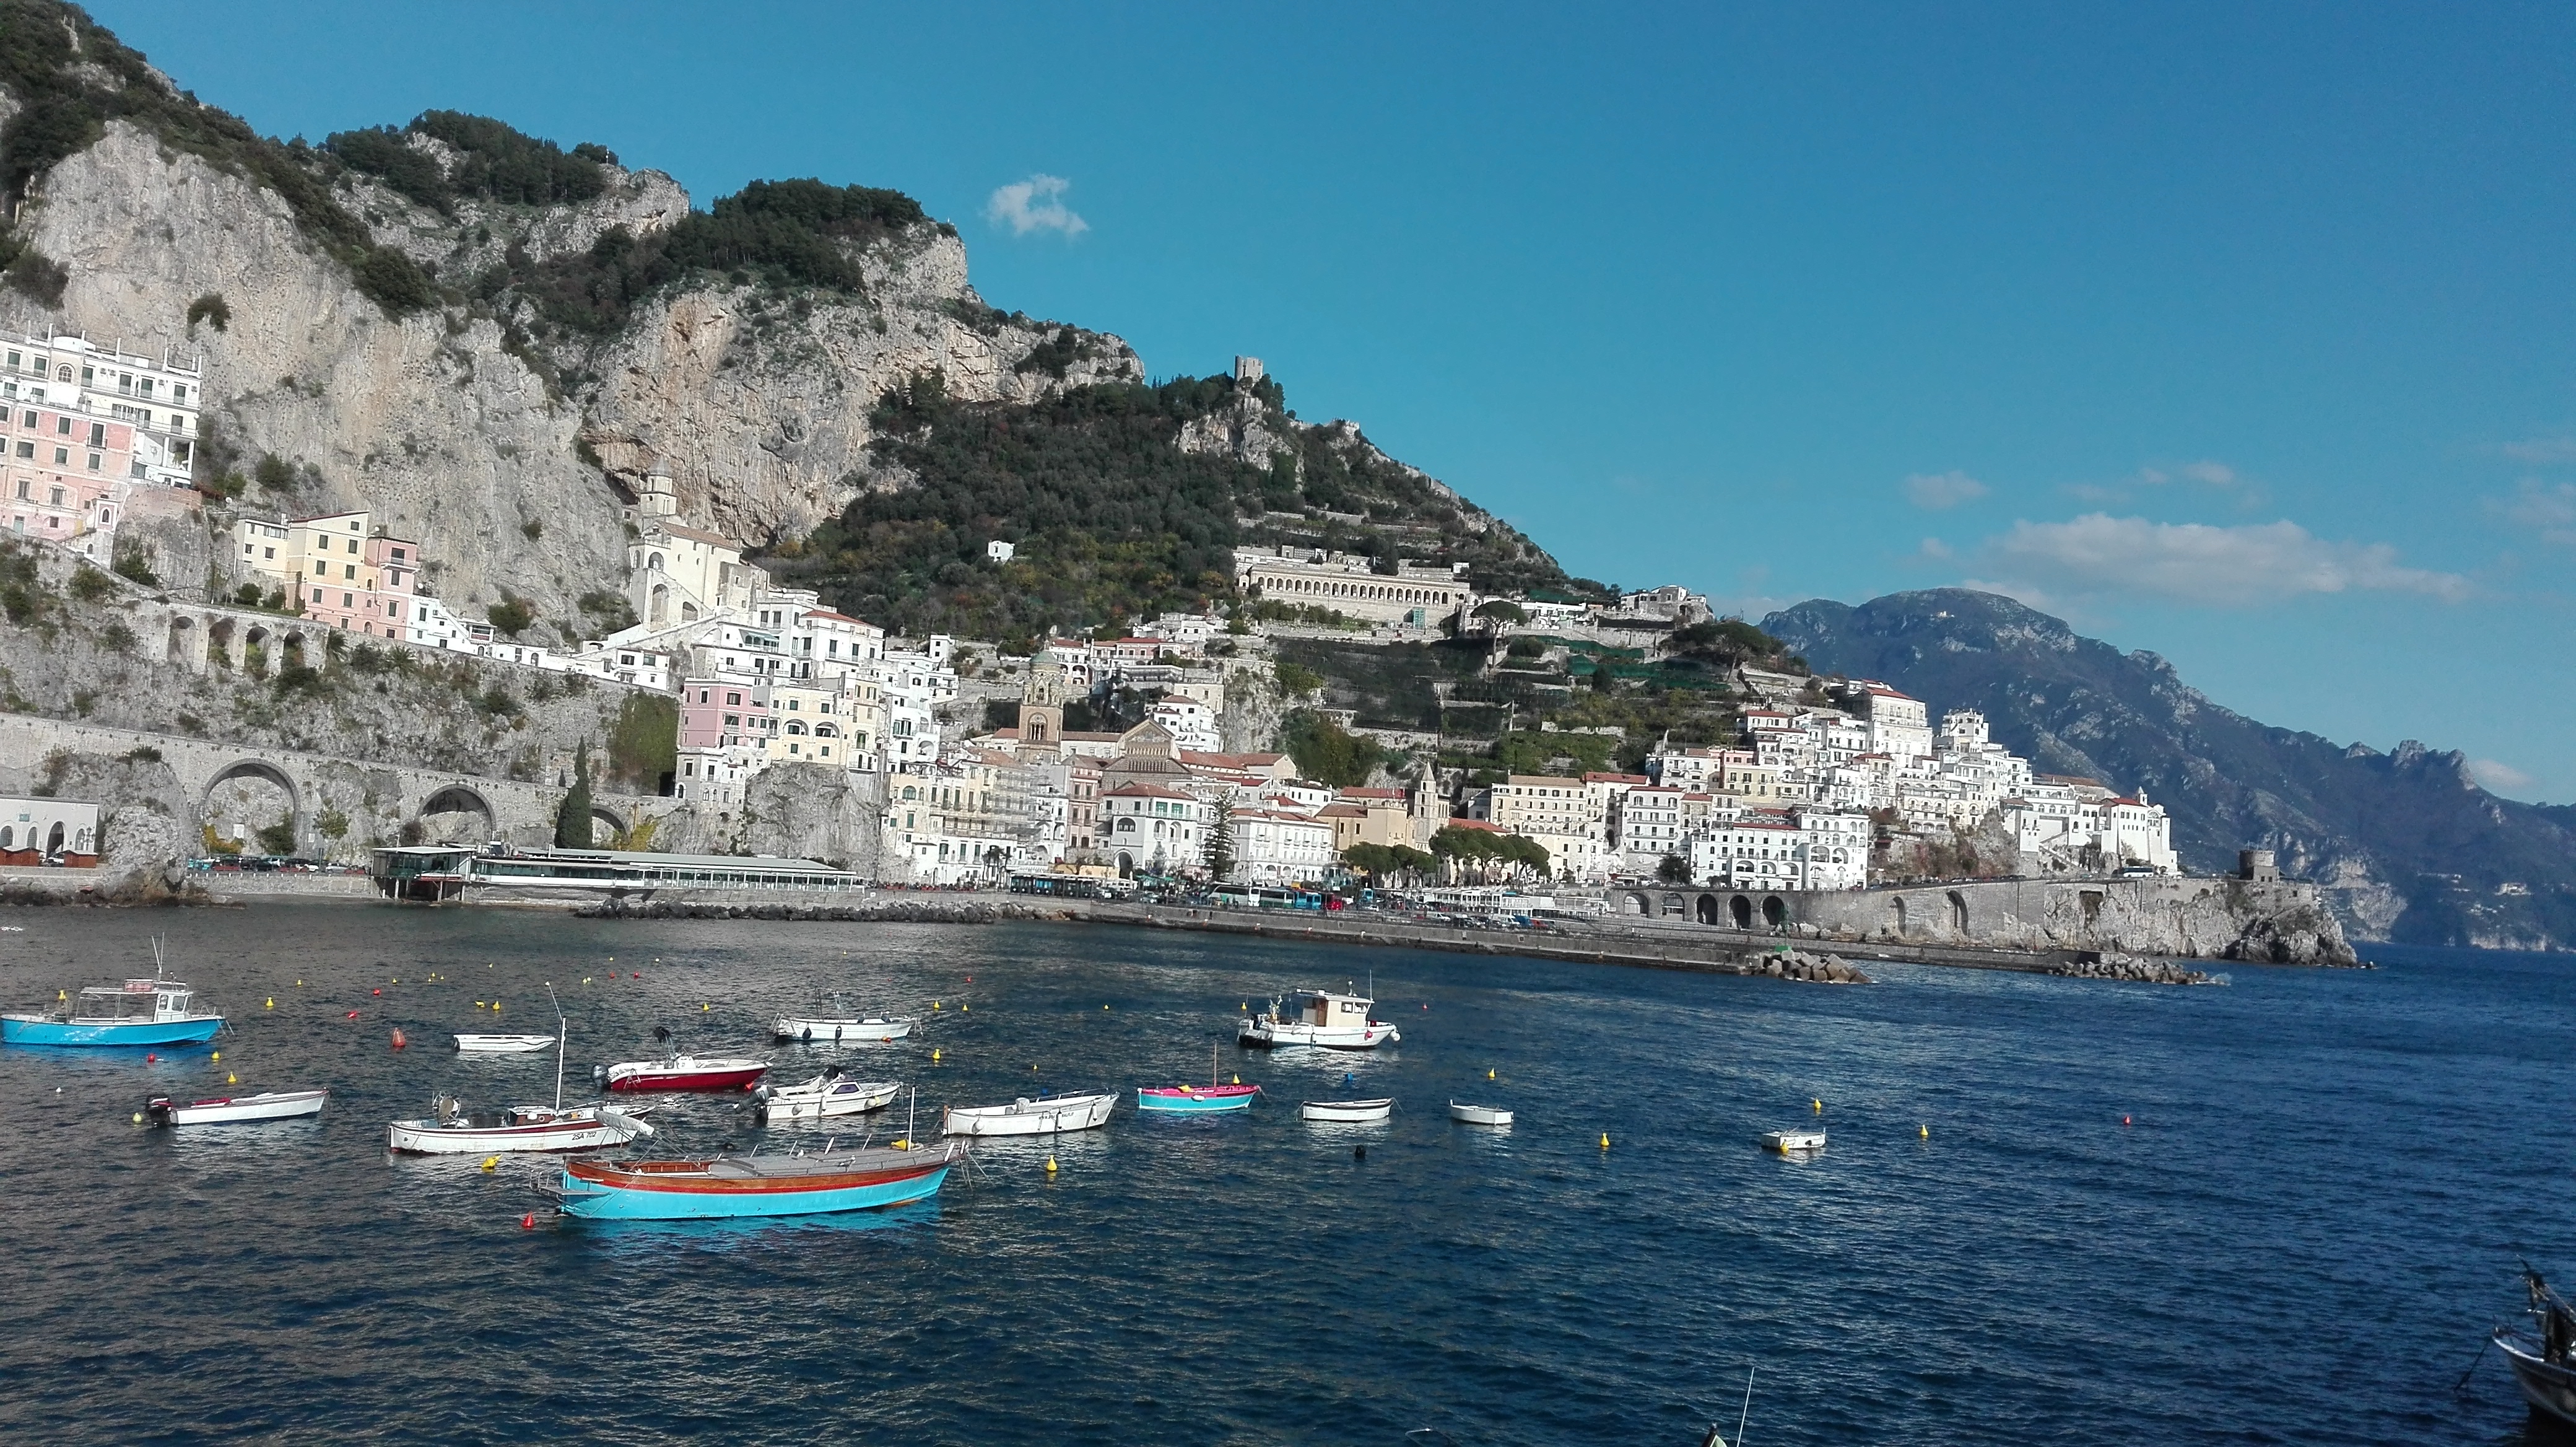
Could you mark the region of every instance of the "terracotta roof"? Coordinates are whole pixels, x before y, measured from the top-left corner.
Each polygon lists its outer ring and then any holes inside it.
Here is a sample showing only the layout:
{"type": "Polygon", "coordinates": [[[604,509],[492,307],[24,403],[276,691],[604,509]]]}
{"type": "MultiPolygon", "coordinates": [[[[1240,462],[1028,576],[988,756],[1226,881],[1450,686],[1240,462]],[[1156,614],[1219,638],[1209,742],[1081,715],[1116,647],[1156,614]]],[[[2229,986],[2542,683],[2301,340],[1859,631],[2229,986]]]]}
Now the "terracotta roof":
{"type": "Polygon", "coordinates": [[[1401,800],[1406,796],[1403,790],[1394,789],[1353,787],[1340,789],[1337,796],[1343,799],[1388,799],[1401,800]]]}
{"type": "Polygon", "coordinates": [[[1142,783],[1129,783],[1107,791],[1101,797],[1148,797],[1191,800],[1195,797],[1187,793],[1142,783]]]}
{"type": "Polygon", "coordinates": [[[857,624],[873,627],[864,620],[830,610],[817,608],[809,610],[805,613],[804,617],[857,624]]]}
{"type": "Polygon", "coordinates": [[[1331,804],[1317,812],[1316,818],[1342,818],[1365,819],[1366,811],[1356,805],[1346,804],[1331,804]]]}
{"type": "Polygon", "coordinates": [[[1585,783],[1602,782],[1623,782],[1642,785],[1652,782],[1645,776],[1614,772],[1592,771],[1581,776],[1585,783]]]}
{"type": "Polygon", "coordinates": [[[1445,826],[1474,831],[1500,834],[1504,832],[1489,822],[1462,817],[1453,817],[1445,822],[1445,826]]]}

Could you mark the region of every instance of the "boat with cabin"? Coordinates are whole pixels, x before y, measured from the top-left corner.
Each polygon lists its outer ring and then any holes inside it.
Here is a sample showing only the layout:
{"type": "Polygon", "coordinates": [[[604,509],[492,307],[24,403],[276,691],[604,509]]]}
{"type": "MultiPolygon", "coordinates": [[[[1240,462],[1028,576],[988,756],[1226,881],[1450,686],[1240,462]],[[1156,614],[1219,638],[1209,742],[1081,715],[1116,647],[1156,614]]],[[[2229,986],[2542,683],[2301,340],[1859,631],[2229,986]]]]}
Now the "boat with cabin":
{"type": "Polygon", "coordinates": [[[1309,1101],[1300,1103],[1301,1120],[1312,1123],[1367,1123],[1387,1120],[1395,1102],[1390,1098],[1346,1101],[1309,1101]]]}
{"type": "Polygon", "coordinates": [[[813,1120],[868,1113],[887,1107],[901,1088],[897,1082],[862,1081],[844,1076],[837,1067],[827,1067],[823,1073],[804,1083],[779,1086],[762,1083],[754,1088],[750,1105],[757,1124],[813,1120]]]}
{"type": "Polygon", "coordinates": [[[1211,1045],[1211,1082],[1206,1088],[1188,1084],[1170,1087],[1139,1087],[1137,1093],[1139,1110],[1178,1113],[1210,1113],[1248,1108],[1260,1094],[1260,1087],[1243,1085],[1238,1075],[1230,1085],[1217,1082],[1217,1046],[1211,1045]]]}
{"type": "Polygon", "coordinates": [[[31,1046],[158,1046],[200,1043],[210,1040],[225,1026],[221,1014],[202,1007],[191,985],[162,978],[161,945],[154,941],[156,976],[84,988],[74,1001],[58,990],[59,1010],[0,1014],[0,1043],[31,1046]]]}
{"type": "Polygon", "coordinates": [[[928,1198],[940,1189],[951,1167],[967,1155],[965,1141],[925,1147],[906,1140],[888,1148],[823,1151],[819,1153],[725,1156],[702,1160],[621,1161],[583,1160],[567,1162],[561,1178],[545,1191],[565,1215],[593,1220],[679,1220],[790,1216],[888,1208],[928,1198]]]}
{"type": "Polygon", "coordinates": [[[1241,1044],[1266,1047],[1311,1046],[1340,1049],[1370,1049],[1386,1043],[1400,1043],[1400,1033],[1390,1024],[1369,1019],[1369,1011],[1375,1000],[1365,995],[1314,990],[1300,990],[1272,1002],[1270,1010],[1239,1020],[1238,1037],[1241,1044]]]}
{"type": "Polygon", "coordinates": [[[154,1097],[144,1108],[152,1123],[166,1126],[247,1123],[315,1116],[321,1112],[328,1097],[328,1090],[266,1092],[245,1096],[200,1099],[181,1103],[167,1097],[154,1097]]]}
{"type": "Polygon", "coordinates": [[[1021,1097],[1006,1105],[983,1107],[950,1107],[943,1114],[943,1134],[953,1136],[1005,1136],[1051,1134],[1105,1127],[1119,1097],[1110,1091],[1021,1097]]]}
{"type": "Polygon", "coordinates": [[[557,1042],[556,1037],[540,1035],[460,1034],[454,1036],[459,1053],[489,1054],[535,1053],[554,1046],[557,1042]]]}
{"type": "Polygon", "coordinates": [[[781,1016],[773,1022],[773,1033],[776,1039],[807,1045],[834,1045],[860,1043],[887,1043],[906,1038],[919,1022],[915,1017],[874,1017],[854,1018],[781,1016]]]}
{"type": "Polygon", "coordinates": [[[2535,1411],[2566,1425],[2576,1426],[2576,1312],[2527,1262],[2523,1268],[2531,1330],[2509,1325],[2496,1327],[2489,1340],[2505,1355],[2526,1400],[2535,1411]]]}

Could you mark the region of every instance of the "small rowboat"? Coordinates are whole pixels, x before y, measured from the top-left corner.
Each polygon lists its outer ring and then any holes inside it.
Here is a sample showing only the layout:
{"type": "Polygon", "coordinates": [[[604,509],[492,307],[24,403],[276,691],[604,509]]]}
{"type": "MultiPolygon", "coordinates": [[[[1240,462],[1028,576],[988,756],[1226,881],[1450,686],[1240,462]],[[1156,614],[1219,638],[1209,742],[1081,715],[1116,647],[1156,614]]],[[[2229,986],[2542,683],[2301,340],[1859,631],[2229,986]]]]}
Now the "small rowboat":
{"type": "Polygon", "coordinates": [[[842,1077],[836,1069],[829,1069],[804,1084],[781,1086],[761,1085],[753,1091],[754,1120],[761,1124],[854,1115],[875,1111],[888,1105],[900,1089],[898,1083],[861,1081],[842,1077]]]}
{"type": "Polygon", "coordinates": [[[319,1115],[329,1095],[327,1090],[268,1092],[247,1096],[204,1099],[179,1104],[167,1097],[156,1097],[147,1103],[146,1111],[156,1125],[184,1125],[257,1122],[319,1115]]]}
{"type": "Polygon", "coordinates": [[[831,1045],[855,1043],[884,1043],[906,1038],[918,1022],[911,1017],[825,1018],[779,1017],[772,1026],[776,1039],[812,1045],[831,1045]]]}
{"type": "Polygon", "coordinates": [[[766,1061],[731,1058],[702,1059],[682,1054],[663,1061],[629,1062],[610,1065],[605,1070],[605,1084],[612,1093],[660,1090],[720,1090],[752,1087],[770,1068],[766,1061]]]}
{"type": "Polygon", "coordinates": [[[1301,1119],[1308,1122],[1353,1123],[1381,1121],[1389,1118],[1394,1102],[1390,1099],[1327,1102],[1309,1101],[1301,1103],[1301,1119]]]}
{"type": "Polygon", "coordinates": [[[1020,1098],[1007,1105],[970,1108],[950,1107],[944,1113],[943,1134],[955,1136],[995,1136],[1048,1134],[1098,1128],[1106,1124],[1119,1097],[1114,1093],[1102,1092],[1020,1098]]]}
{"type": "Polygon", "coordinates": [[[460,1053],[531,1053],[544,1050],[556,1044],[556,1037],[536,1035],[459,1034],[454,1037],[460,1053]]]}
{"type": "Polygon", "coordinates": [[[951,1165],[966,1155],[964,1142],[940,1146],[824,1152],[811,1155],[758,1155],[697,1160],[569,1162],[550,1192],[566,1215],[587,1219],[663,1220],[789,1216],[892,1207],[927,1198],[939,1190],[951,1165]]]}
{"type": "Polygon", "coordinates": [[[1172,1087],[1138,1088],[1138,1110],[1183,1113],[1207,1113],[1248,1108],[1260,1093],[1260,1087],[1243,1085],[1238,1078],[1232,1084],[1218,1084],[1216,1064],[1217,1047],[1211,1046],[1211,1084],[1206,1087],[1183,1085],[1172,1087]]]}
{"type": "Polygon", "coordinates": [[[1786,1153],[1817,1151],[1824,1149],[1827,1139],[1826,1132],[1820,1129],[1767,1131],[1761,1138],[1761,1143],[1765,1149],[1786,1153]]]}
{"type": "Polygon", "coordinates": [[[1447,1103],[1452,1120],[1462,1123],[1486,1126],[1510,1126],[1513,1122],[1513,1113],[1508,1109],[1470,1104],[1453,1100],[1447,1103]]]}
{"type": "Polygon", "coordinates": [[[517,1152],[559,1152],[625,1145],[639,1136],[652,1136],[654,1128],[639,1118],[648,1107],[629,1112],[598,1105],[567,1107],[520,1106],[501,1113],[471,1115],[453,1098],[438,1101],[430,1118],[392,1122],[387,1133],[389,1150],[417,1154],[493,1154],[517,1152]]]}

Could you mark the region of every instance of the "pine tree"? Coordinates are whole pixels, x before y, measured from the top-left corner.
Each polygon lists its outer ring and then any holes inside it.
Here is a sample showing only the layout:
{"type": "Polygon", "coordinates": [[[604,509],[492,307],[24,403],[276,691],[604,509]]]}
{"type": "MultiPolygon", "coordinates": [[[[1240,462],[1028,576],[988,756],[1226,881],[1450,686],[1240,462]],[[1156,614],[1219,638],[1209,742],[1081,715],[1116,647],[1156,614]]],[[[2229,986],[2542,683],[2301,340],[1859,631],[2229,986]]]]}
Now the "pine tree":
{"type": "Polygon", "coordinates": [[[588,849],[593,847],[593,818],[587,743],[585,738],[578,747],[573,782],[559,805],[555,833],[555,843],[558,848],[588,849]]]}
{"type": "Polygon", "coordinates": [[[1235,851],[1230,816],[1220,811],[1217,818],[1207,833],[1205,851],[1205,863],[1212,881],[1221,883],[1228,880],[1235,866],[1235,851]]]}

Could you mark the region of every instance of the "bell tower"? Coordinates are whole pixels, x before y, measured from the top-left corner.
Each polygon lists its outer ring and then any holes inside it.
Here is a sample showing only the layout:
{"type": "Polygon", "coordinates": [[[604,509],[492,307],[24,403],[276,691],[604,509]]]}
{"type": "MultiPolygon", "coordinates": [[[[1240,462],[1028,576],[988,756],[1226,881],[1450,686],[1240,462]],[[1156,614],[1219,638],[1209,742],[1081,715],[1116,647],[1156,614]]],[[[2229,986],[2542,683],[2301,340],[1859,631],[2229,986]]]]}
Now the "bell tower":
{"type": "Polygon", "coordinates": [[[1060,663],[1042,662],[1031,666],[1018,716],[1020,743],[1023,749],[1060,750],[1063,731],[1063,700],[1066,684],[1065,670],[1060,663]]]}

